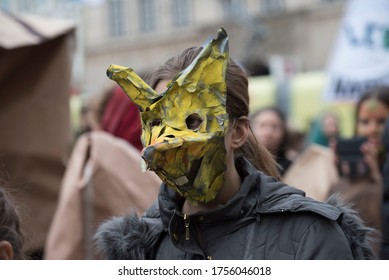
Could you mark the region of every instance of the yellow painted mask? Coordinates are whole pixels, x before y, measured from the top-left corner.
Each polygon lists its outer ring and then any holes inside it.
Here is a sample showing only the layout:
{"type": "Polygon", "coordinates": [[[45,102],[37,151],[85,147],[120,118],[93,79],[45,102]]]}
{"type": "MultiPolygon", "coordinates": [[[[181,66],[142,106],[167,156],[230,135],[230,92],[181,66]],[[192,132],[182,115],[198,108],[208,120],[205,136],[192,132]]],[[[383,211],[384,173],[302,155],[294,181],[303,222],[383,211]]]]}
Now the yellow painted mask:
{"type": "Polygon", "coordinates": [[[210,41],[190,65],[173,79],[164,93],[158,94],[129,68],[113,65],[108,68],[107,75],[119,84],[131,99],[140,108],[142,123],[142,141],[144,148],[142,154],[148,168],[154,171],[168,186],[173,188],[181,195],[193,203],[213,201],[224,181],[224,175],[226,168],[226,152],[224,144],[224,137],[228,124],[228,116],[226,110],[226,103],[227,93],[225,77],[228,64],[228,38],[226,32],[223,28],[218,31],[217,38],[210,41]]]}

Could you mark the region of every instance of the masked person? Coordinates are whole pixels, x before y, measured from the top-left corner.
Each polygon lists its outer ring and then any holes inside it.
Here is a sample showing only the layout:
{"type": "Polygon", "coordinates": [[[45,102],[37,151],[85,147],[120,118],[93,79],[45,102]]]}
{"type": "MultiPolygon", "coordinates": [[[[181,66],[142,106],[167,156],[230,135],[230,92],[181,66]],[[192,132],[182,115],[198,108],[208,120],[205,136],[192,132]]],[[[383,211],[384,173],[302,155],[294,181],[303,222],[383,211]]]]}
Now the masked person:
{"type": "Polygon", "coordinates": [[[95,236],[97,245],[107,259],[354,259],[373,258],[367,236],[369,229],[363,227],[354,212],[318,202],[305,197],[303,192],[280,182],[275,161],[263,146],[257,144],[251,131],[248,117],[249,113],[248,82],[244,72],[228,55],[228,39],[225,29],[220,29],[216,38],[202,48],[193,47],[185,50],[179,55],[170,59],[148,77],[148,85],[129,68],[112,65],[107,71],[110,78],[116,81],[139,107],[142,123],[142,141],[144,148],[142,153],[147,168],[153,170],[163,181],[157,202],[140,218],[135,215],[113,218],[100,226],[95,236]]]}

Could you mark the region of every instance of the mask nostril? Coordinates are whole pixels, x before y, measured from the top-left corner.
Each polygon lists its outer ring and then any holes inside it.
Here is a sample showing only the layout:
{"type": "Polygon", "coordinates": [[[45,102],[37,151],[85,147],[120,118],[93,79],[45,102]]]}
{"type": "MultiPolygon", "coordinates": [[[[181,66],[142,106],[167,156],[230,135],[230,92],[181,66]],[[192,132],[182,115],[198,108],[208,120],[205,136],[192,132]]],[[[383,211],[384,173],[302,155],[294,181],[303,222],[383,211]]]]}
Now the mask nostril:
{"type": "Polygon", "coordinates": [[[173,135],[167,135],[163,137],[167,138],[175,138],[175,136],[173,135]]]}

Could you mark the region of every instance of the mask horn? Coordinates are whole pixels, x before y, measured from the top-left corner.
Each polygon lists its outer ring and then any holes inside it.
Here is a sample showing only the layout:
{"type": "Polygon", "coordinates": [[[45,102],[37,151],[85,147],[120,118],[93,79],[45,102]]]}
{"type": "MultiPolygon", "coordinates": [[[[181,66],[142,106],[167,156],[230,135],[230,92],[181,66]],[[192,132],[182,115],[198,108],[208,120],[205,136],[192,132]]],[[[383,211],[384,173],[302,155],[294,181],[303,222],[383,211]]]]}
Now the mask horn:
{"type": "Polygon", "coordinates": [[[107,71],[107,76],[112,80],[116,81],[134,103],[137,104],[141,112],[145,111],[147,107],[154,103],[159,96],[149,85],[145,82],[130,68],[125,67],[116,65],[110,65],[107,71]]]}
{"type": "Polygon", "coordinates": [[[218,30],[217,37],[206,44],[203,49],[191,64],[183,71],[178,75],[174,82],[176,82],[180,87],[184,85],[187,90],[191,92],[197,91],[200,88],[205,84],[214,89],[218,89],[216,91],[219,98],[226,100],[226,85],[225,81],[227,68],[229,59],[229,55],[228,38],[227,33],[223,27],[218,30]]]}

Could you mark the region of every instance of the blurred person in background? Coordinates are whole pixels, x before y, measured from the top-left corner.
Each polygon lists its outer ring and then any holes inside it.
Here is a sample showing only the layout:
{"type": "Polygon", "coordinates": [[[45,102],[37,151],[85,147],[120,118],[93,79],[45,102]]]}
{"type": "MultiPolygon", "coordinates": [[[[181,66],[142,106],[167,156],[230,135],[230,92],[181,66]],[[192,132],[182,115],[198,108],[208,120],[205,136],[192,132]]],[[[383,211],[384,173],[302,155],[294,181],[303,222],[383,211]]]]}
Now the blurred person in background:
{"type": "Polygon", "coordinates": [[[75,138],[77,138],[84,133],[102,130],[114,136],[125,140],[140,151],[142,147],[140,138],[141,134],[141,125],[138,107],[133,102],[129,102],[129,99],[123,90],[118,85],[108,87],[102,94],[88,97],[81,109],[80,116],[82,124],[75,138]]]}
{"type": "Polygon", "coordinates": [[[140,139],[142,130],[141,129],[141,123],[139,111],[137,105],[130,101],[128,97],[120,87],[116,85],[112,88],[106,101],[102,105],[101,112],[102,110],[101,119],[101,129],[115,136],[125,140],[136,148],[141,151],[143,147],[140,139]]]}
{"type": "MultiPolygon", "coordinates": [[[[339,167],[340,175],[339,181],[336,185],[334,191],[339,193],[343,200],[352,204],[366,224],[380,232],[381,228],[381,208],[383,196],[383,182],[381,172],[385,158],[382,139],[384,128],[385,119],[389,116],[389,87],[378,87],[368,91],[363,94],[356,104],[355,115],[355,131],[354,136],[362,137],[366,137],[367,141],[363,142],[359,149],[361,154],[359,167],[352,173],[351,164],[339,161],[341,156],[335,142],[332,148],[334,149],[339,167]]],[[[378,255],[379,249],[378,241],[381,236],[377,235],[377,242],[376,251],[378,255]]],[[[386,240],[389,237],[383,236],[386,240]]]]}
{"type": "Polygon", "coordinates": [[[20,220],[19,215],[16,209],[14,202],[3,186],[0,186],[0,260],[24,259],[23,247],[24,241],[23,236],[21,232],[20,225],[20,220]]]}
{"type": "Polygon", "coordinates": [[[252,114],[250,118],[251,120],[252,130],[257,140],[268,149],[275,159],[279,166],[279,170],[281,175],[285,173],[291,164],[291,160],[287,157],[288,133],[287,125],[285,115],[279,108],[275,107],[264,107],[257,111],[252,114]]]}
{"type": "Polygon", "coordinates": [[[339,118],[336,113],[330,111],[326,111],[319,116],[313,120],[311,127],[307,136],[307,145],[312,144],[317,144],[328,147],[332,139],[333,140],[339,139],[340,135],[340,122],[339,118]]]}
{"type": "Polygon", "coordinates": [[[159,187],[161,181],[154,173],[141,171],[141,122],[138,108],[119,86],[115,85],[104,91],[102,95],[91,98],[86,109],[86,123],[89,128],[79,135],[72,151],[61,186],[61,191],[58,206],[52,222],[46,244],[45,259],[100,259],[99,254],[94,250],[91,237],[94,233],[98,224],[111,216],[121,215],[130,211],[134,211],[140,215],[156,200],[159,187]]]}
{"type": "Polygon", "coordinates": [[[330,111],[326,111],[312,121],[311,129],[304,133],[289,128],[289,135],[287,145],[287,158],[292,160],[293,164],[288,168],[283,177],[283,181],[288,184],[295,186],[303,190],[307,196],[323,202],[328,201],[334,185],[339,179],[336,168],[333,164],[334,160],[334,155],[332,150],[328,146],[331,141],[338,139],[339,135],[339,121],[337,115],[330,111]]]}

